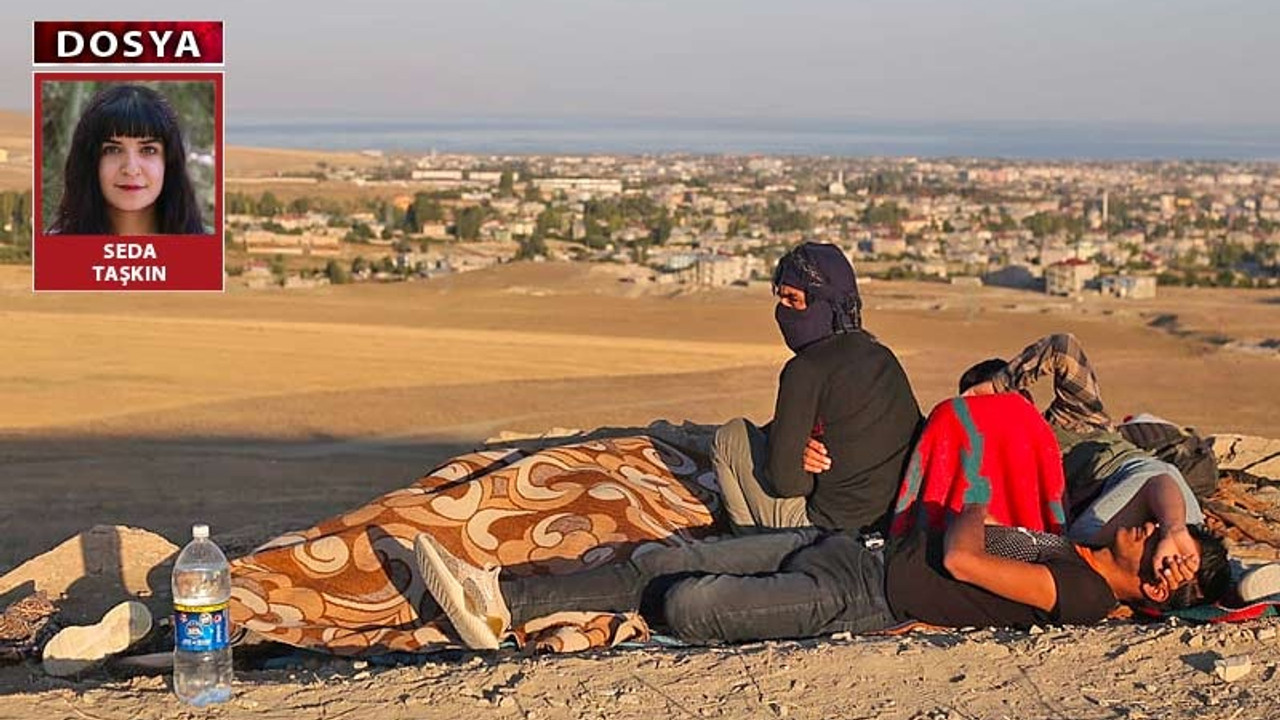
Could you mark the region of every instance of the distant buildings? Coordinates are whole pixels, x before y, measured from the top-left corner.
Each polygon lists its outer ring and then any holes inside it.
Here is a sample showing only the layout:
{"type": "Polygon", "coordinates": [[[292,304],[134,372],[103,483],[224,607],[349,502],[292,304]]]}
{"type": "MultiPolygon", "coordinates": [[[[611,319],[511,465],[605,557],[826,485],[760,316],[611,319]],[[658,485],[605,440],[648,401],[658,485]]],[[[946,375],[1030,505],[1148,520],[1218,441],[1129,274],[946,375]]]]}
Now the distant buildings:
{"type": "Polygon", "coordinates": [[[609,178],[569,177],[558,177],[554,178],[538,178],[531,181],[540,192],[554,195],[558,192],[563,192],[567,195],[574,196],[601,196],[618,195],[622,193],[623,185],[621,179],[609,178]]]}
{"type": "Polygon", "coordinates": [[[1154,276],[1146,275],[1111,275],[1100,278],[1100,288],[1103,295],[1126,299],[1150,299],[1156,296],[1157,281],[1154,276]]]}
{"type": "Polygon", "coordinates": [[[1095,263],[1074,259],[1055,263],[1045,268],[1045,290],[1047,294],[1062,296],[1072,296],[1080,294],[1085,288],[1088,283],[1098,277],[1099,267],[1095,263]]]}

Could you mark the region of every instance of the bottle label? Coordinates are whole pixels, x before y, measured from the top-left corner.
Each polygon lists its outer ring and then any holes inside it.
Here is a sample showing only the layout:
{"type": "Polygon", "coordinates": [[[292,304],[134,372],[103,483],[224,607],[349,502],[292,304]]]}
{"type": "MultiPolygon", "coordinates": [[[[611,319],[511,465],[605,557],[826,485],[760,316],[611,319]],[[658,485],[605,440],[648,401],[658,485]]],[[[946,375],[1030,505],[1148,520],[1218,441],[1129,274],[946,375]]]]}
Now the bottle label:
{"type": "Polygon", "coordinates": [[[229,646],[229,616],[227,602],[215,605],[199,606],[175,605],[174,617],[175,639],[175,648],[180,651],[193,652],[207,652],[221,650],[229,646]]]}

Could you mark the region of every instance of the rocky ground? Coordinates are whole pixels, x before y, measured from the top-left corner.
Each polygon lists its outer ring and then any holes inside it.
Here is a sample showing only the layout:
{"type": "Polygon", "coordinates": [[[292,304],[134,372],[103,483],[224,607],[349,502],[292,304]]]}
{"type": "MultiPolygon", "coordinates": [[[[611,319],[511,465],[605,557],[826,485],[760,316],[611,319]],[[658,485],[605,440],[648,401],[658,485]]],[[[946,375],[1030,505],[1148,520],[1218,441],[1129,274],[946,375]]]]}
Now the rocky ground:
{"type": "Polygon", "coordinates": [[[119,669],[74,682],[43,677],[34,667],[6,668],[0,717],[133,718],[221,717],[426,718],[480,717],[538,719],[717,718],[721,717],[962,719],[973,718],[1271,718],[1280,704],[1280,684],[1275,678],[1280,651],[1275,621],[1258,621],[1237,625],[1190,627],[1179,623],[1119,624],[1089,629],[1036,628],[1029,632],[983,631],[766,643],[706,649],[645,648],[566,656],[524,657],[512,651],[490,656],[450,651],[398,667],[312,656],[291,658],[282,669],[239,672],[234,701],[207,713],[185,709],[172,697],[163,676],[126,677],[119,669]],[[1214,670],[1216,661],[1246,657],[1248,668],[1226,678],[1214,670]]]}
{"type": "MultiPolygon", "coordinates": [[[[836,636],[804,642],[774,642],[707,648],[668,647],[655,644],[573,655],[535,656],[513,650],[484,655],[454,649],[422,657],[396,656],[351,661],[263,643],[239,649],[235,700],[206,714],[218,717],[449,718],[479,715],[529,720],[675,717],[858,718],[950,719],[955,718],[1270,718],[1280,704],[1280,620],[1266,618],[1236,624],[1192,625],[1176,620],[1148,622],[1114,621],[1097,628],[1033,628],[1027,632],[985,629],[864,637],[836,636]]],[[[65,599],[64,616],[80,622],[100,612],[104,599],[139,593],[161,614],[166,603],[161,578],[173,545],[146,531],[101,527],[71,540],[0,578],[0,597],[38,588],[65,599]],[[117,576],[86,559],[105,548],[133,560],[130,571],[117,576]]],[[[147,669],[144,658],[124,658],[74,679],[48,678],[34,661],[0,667],[0,717],[161,718],[205,716],[177,704],[162,669],[147,669]]],[[[1280,511],[1280,442],[1240,436],[1214,438],[1224,477],[1218,493],[1206,503],[1214,524],[1227,536],[1234,556],[1250,564],[1276,558],[1280,511]]],[[[571,431],[558,430],[539,437],[505,435],[500,441],[537,447],[571,431]]],[[[668,438],[697,442],[701,437],[696,428],[654,427],[668,438]]],[[[163,628],[148,650],[163,650],[163,628]]],[[[227,537],[223,543],[233,547],[252,539],[227,537]]]]}

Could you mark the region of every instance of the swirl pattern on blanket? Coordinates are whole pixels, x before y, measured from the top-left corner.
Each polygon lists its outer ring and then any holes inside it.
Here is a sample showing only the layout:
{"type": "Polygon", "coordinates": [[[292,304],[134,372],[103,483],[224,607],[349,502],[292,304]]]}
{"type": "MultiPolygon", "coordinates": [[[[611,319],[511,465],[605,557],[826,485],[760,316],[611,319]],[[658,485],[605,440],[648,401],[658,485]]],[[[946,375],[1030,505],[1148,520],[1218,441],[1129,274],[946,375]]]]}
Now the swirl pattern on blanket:
{"type": "MultiPolygon", "coordinates": [[[[362,507],[304,530],[280,536],[231,564],[233,583],[231,613],[233,622],[278,642],[344,655],[423,651],[459,643],[423,585],[414,560],[413,541],[418,533],[429,532],[451,552],[479,566],[500,565],[515,574],[564,574],[623,560],[648,543],[675,544],[715,534],[720,499],[715,477],[704,458],[648,436],[587,441],[529,453],[516,450],[486,451],[456,457],[406,488],[381,496],[362,507]]],[[[611,620],[612,615],[580,614],[581,635],[561,622],[548,637],[537,627],[517,628],[517,637],[547,649],[610,645],[648,633],[637,618],[611,620]]]]}

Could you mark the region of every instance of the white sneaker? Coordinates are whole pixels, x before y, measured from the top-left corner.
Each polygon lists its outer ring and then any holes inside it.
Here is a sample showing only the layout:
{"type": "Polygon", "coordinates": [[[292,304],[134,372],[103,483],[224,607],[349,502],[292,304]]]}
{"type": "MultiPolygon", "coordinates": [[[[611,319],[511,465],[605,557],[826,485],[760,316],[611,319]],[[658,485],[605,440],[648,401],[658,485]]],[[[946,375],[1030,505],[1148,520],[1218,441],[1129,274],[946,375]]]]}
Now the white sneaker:
{"type": "Polygon", "coordinates": [[[146,636],[152,628],[152,616],[146,606],[136,601],[125,601],[108,610],[98,623],[92,625],[67,627],[56,634],[44,647],[42,656],[44,672],[54,676],[69,676],[83,671],[112,655],[123,651],[146,636]]]}
{"type": "Polygon", "coordinates": [[[1280,563],[1269,563],[1248,570],[1241,578],[1238,585],[1238,592],[1242,600],[1249,603],[1275,595],[1280,594],[1280,563]]]}
{"type": "Polygon", "coordinates": [[[471,649],[497,649],[511,622],[511,615],[501,596],[498,580],[500,568],[478,568],[455,557],[428,534],[418,534],[415,540],[415,549],[420,570],[427,588],[451,622],[463,642],[471,649]]]}

